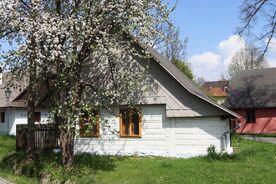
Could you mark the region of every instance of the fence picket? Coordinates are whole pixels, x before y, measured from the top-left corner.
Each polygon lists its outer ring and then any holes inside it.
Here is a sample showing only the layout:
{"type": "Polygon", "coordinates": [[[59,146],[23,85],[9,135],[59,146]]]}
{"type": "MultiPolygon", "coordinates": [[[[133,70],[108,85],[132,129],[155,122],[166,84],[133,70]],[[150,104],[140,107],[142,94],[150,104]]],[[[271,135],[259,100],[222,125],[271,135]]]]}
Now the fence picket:
{"type": "MultiPolygon", "coordinates": [[[[50,151],[54,149],[59,147],[58,142],[58,132],[56,128],[51,124],[42,124],[38,125],[35,125],[34,131],[35,137],[35,148],[41,150],[46,151],[50,151]]],[[[27,132],[28,125],[24,124],[19,124],[17,125],[16,126],[16,149],[17,151],[26,150],[27,146],[27,136],[28,130],[27,132]]]]}

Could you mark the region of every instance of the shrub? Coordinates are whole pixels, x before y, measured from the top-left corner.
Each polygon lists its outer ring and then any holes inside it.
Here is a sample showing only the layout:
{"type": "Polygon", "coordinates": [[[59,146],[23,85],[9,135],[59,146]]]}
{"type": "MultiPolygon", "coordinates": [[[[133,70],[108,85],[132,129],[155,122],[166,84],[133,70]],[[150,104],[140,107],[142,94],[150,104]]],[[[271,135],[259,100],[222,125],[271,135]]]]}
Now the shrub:
{"type": "Polygon", "coordinates": [[[239,160],[240,158],[239,154],[235,153],[229,154],[226,152],[217,152],[215,147],[214,145],[210,145],[207,149],[207,157],[210,161],[219,160],[239,160]]]}
{"type": "Polygon", "coordinates": [[[210,145],[207,149],[207,156],[209,160],[218,160],[220,157],[220,153],[217,152],[215,146],[214,145],[210,145]]]}

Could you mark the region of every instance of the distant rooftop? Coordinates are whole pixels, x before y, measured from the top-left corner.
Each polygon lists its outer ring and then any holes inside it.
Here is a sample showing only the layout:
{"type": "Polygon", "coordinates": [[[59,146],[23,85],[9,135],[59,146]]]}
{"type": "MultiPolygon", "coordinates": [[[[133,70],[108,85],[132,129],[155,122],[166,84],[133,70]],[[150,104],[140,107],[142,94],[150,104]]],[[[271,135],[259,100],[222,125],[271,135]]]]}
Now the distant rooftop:
{"type": "Polygon", "coordinates": [[[231,79],[229,83],[229,95],[225,105],[230,108],[259,108],[276,107],[276,68],[267,68],[265,69],[245,70],[241,72],[231,79]]]}
{"type": "MultiPolygon", "coordinates": [[[[23,81],[18,81],[14,80],[12,83],[12,84],[13,85],[9,84],[10,78],[10,76],[6,73],[1,73],[0,71],[0,108],[8,107],[7,106],[7,99],[5,95],[5,91],[7,88],[7,86],[11,91],[11,96],[9,99],[9,106],[14,107],[22,107],[23,105],[23,104],[15,102],[12,102],[25,88],[27,85],[27,81],[21,80],[23,81]],[[10,87],[8,87],[9,85],[10,87]]],[[[26,106],[25,104],[24,106],[26,106]]]]}
{"type": "Polygon", "coordinates": [[[203,90],[207,91],[211,96],[216,97],[227,97],[228,93],[229,81],[225,80],[221,81],[212,81],[204,82],[204,84],[202,86],[203,90]]]}

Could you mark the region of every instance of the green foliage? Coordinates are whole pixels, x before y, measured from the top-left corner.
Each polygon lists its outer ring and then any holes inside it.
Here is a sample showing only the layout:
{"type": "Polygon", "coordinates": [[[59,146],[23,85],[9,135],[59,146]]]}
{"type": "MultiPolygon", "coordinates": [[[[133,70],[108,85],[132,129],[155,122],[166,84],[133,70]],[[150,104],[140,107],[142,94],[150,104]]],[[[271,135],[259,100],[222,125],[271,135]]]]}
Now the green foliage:
{"type": "Polygon", "coordinates": [[[25,153],[14,153],[15,145],[15,139],[7,136],[0,136],[0,176],[20,184],[29,183],[38,183],[38,179],[47,183],[62,183],[67,182],[85,184],[95,183],[100,184],[119,184],[123,183],[140,184],[153,183],[162,184],[185,183],[215,183],[219,184],[230,183],[276,183],[276,172],[275,168],[276,164],[276,145],[267,143],[244,140],[237,136],[233,137],[233,143],[235,154],[229,155],[224,153],[215,155],[215,147],[210,147],[208,152],[218,159],[209,160],[208,156],[204,157],[197,157],[189,159],[164,158],[156,157],[120,157],[100,156],[85,154],[76,155],[72,168],[68,172],[61,167],[60,158],[60,154],[50,154],[40,153],[40,157],[33,163],[24,163],[25,167],[19,167],[21,162],[25,157],[25,153]],[[15,174],[14,169],[23,168],[21,173],[15,174]],[[28,179],[27,176],[34,177],[28,179]],[[35,173],[31,175],[31,171],[35,173]]]}
{"type": "Polygon", "coordinates": [[[3,159],[0,164],[1,168],[3,168],[9,170],[13,170],[14,173],[18,175],[22,175],[28,177],[39,177],[40,171],[42,167],[42,166],[39,161],[40,160],[34,159],[36,160],[30,160],[26,158],[26,154],[22,152],[18,152],[7,156],[8,157],[3,158],[3,159]]]}
{"type": "Polygon", "coordinates": [[[211,160],[215,160],[219,158],[220,156],[220,154],[216,152],[216,149],[214,145],[212,145],[208,147],[207,150],[207,157],[211,160]]]}
{"type": "Polygon", "coordinates": [[[248,136],[261,137],[276,137],[276,133],[269,133],[267,134],[244,134],[242,135],[248,136]]]}
{"type": "Polygon", "coordinates": [[[193,80],[194,78],[194,76],[190,66],[189,63],[185,62],[175,58],[173,58],[172,61],[173,64],[183,73],[190,79],[193,80]]]}
{"type": "Polygon", "coordinates": [[[269,66],[267,61],[266,60],[263,56],[263,51],[259,48],[254,45],[250,44],[246,44],[245,47],[236,52],[234,56],[232,57],[231,62],[229,65],[227,69],[227,72],[230,78],[232,78],[242,71],[245,70],[250,70],[257,69],[266,68],[269,66]]]}
{"type": "Polygon", "coordinates": [[[36,160],[30,161],[26,158],[26,154],[22,152],[17,152],[9,155],[1,160],[0,164],[0,168],[3,169],[12,171],[14,174],[32,178],[39,178],[41,182],[41,180],[47,181],[47,183],[54,183],[75,182],[84,176],[90,175],[92,177],[88,180],[92,180],[95,173],[100,170],[106,171],[110,171],[114,169],[114,161],[118,159],[123,159],[123,157],[115,158],[117,157],[104,156],[100,156],[88,154],[82,154],[76,155],[72,167],[68,170],[64,169],[60,160],[61,155],[54,153],[45,153],[41,152],[36,154],[36,160]]]}
{"type": "MultiPolygon", "coordinates": [[[[23,184],[27,184],[38,183],[36,179],[31,179],[24,175],[20,175],[22,174],[20,173],[15,174],[15,173],[12,167],[15,164],[19,165],[17,161],[21,159],[24,155],[25,154],[20,153],[15,156],[14,154],[15,148],[15,137],[13,136],[0,135],[0,177],[13,181],[16,183],[23,184]],[[11,158],[14,162],[10,162],[11,158]]],[[[30,168],[33,168],[32,163],[28,163],[23,168],[21,164],[22,169],[22,173],[26,173],[28,175],[33,175],[29,172],[33,172],[35,171],[30,168]]],[[[37,176],[35,173],[33,176],[37,176]]]]}
{"type": "Polygon", "coordinates": [[[229,153],[223,152],[217,152],[215,147],[214,145],[210,145],[207,149],[207,156],[206,156],[210,161],[219,160],[239,160],[240,158],[239,154],[237,153],[227,154],[229,153]]]}

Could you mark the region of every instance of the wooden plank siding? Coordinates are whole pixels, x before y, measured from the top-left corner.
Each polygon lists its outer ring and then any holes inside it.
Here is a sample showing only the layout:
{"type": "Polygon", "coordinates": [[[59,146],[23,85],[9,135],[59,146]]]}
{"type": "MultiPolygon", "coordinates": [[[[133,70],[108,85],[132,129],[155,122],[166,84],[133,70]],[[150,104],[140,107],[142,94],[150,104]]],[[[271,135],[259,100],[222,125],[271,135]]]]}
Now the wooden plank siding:
{"type": "Polygon", "coordinates": [[[232,110],[241,115],[240,122],[241,126],[236,132],[240,134],[269,134],[276,133],[276,108],[255,108],[257,109],[234,109],[232,110]],[[247,122],[246,119],[246,111],[248,111],[248,110],[252,111],[253,110],[255,111],[255,122],[247,122]]]}
{"type": "Polygon", "coordinates": [[[137,154],[142,156],[145,155],[183,157],[187,157],[199,155],[203,155],[207,153],[207,147],[213,144],[220,152],[221,146],[221,137],[223,133],[228,130],[228,119],[222,119],[218,117],[180,118],[168,118],[165,114],[166,109],[165,105],[146,105],[141,106],[142,122],[142,133],[141,138],[126,138],[120,137],[120,118],[118,108],[113,114],[106,113],[105,117],[109,120],[110,128],[118,131],[118,133],[114,134],[107,130],[100,130],[100,134],[99,138],[76,138],[75,143],[75,153],[84,152],[102,154],[108,154],[112,155],[116,154],[123,155],[130,155],[137,154]]]}

